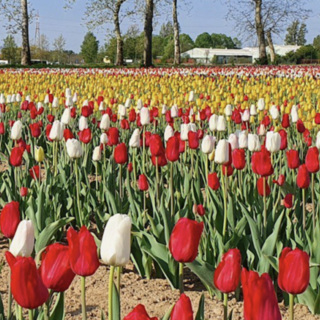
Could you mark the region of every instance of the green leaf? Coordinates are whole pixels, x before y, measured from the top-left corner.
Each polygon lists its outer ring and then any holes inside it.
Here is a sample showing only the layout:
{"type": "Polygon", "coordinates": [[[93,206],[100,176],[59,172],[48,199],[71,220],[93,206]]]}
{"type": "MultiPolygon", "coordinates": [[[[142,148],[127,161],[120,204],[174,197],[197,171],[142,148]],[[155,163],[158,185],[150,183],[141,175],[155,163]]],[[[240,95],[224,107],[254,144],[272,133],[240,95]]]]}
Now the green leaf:
{"type": "Polygon", "coordinates": [[[120,300],[119,293],[116,286],[114,282],[113,281],[113,285],[112,302],[112,319],[115,320],[120,320],[120,300]]]}
{"type": "Polygon", "coordinates": [[[171,315],[172,310],[174,306],[173,304],[171,307],[170,305],[170,307],[167,311],[163,318],[160,320],[169,320],[171,315]]]}
{"type": "Polygon", "coordinates": [[[65,316],[64,305],[64,293],[62,292],[58,294],[56,302],[54,307],[50,315],[50,320],[64,320],[65,316]]]}
{"type": "Polygon", "coordinates": [[[204,309],[205,301],[204,294],[202,294],[199,301],[199,304],[195,319],[196,320],[204,320],[204,309]]]}
{"type": "Polygon", "coordinates": [[[72,217],[68,218],[64,218],[52,223],[45,228],[40,234],[35,244],[35,249],[36,253],[37,253],[47,246],[51,239],[58,230],[70,222],[75,219],[72,217]]]}

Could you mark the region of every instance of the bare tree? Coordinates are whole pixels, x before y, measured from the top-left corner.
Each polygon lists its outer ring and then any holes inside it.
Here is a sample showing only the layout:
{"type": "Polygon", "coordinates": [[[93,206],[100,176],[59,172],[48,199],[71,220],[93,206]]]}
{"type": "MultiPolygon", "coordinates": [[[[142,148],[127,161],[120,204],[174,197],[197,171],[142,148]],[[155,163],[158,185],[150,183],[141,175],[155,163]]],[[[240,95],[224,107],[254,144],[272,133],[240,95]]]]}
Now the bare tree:
{"type": "Polygon", "coordinates": [[[271,55],[275,55],[273,43],[272,39],[273,35],[281,36],[289,23],[298,18],[303,20],[307,18],[310,12],[307,8],[308,0],[280,0],[227,0],[228,12],[228,18],[234,21],[234,23],[237,27],[239,35],[248,39],[255,35],[257,36],[259,48],[259,57],[261,63],[267,63],[266,57],[266,39],[268,43],[271,55]]]}
{"type": "Polygon", "coordinates": [[[27,0],[0,0],[0,13],[6,18],[7,22],[5,26],[7,30],[13,33],[21,32],[22,40],[22,48],[21,65],[30,65],[31,61],[30,45],[29,38],[29,24],[32,19],[33,15],[33,9],[29,14],[28,9],[30,5],[27,0]]]}

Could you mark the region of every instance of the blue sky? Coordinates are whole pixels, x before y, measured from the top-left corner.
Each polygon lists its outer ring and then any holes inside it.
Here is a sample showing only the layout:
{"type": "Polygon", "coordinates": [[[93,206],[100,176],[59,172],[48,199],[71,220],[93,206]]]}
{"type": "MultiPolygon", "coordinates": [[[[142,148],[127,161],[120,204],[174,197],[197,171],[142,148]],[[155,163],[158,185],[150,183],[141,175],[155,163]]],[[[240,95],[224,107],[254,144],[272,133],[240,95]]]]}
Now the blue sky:
{"type": "MultiPolygon", "coordinates": [[[[34,10],[39,11],[40,19],[40,32],[48,37],[51,44],[61,33],[65,38],[67,43],[66,48],[74,51],[79,52],[84,35],[88,31],[83,21],[85,9],[85,0],[78,0],[72,9],[64,10],[64,0],[31,0],[34,10]]],[[[237,31],[231,21],[226,20],[226,9],[223,4],[224,0],[187,0],[191,3],[189,9],[182,5],[178,15],[182,33],[188,33],[194,40],[201,32],[218,33],[224,33],[231,36],[238,36],[237,31]]],[[[309,8],[312,12],[310,18],[306,21],[308,30],[307,39],[308,43],[312,43],[314,37],[320,34],[320,11],[319,0],[308,0],[309,4],[309,8]]],[[[142,31],[143,23],[142,19],[137,19],[133,22],[126,18],[121,25],[124,32],[131,24],[136,23],[142,31]]],[[[164,16],[159,18],[155,27],[154,34],[158,33],[161,24],[172,17],[164,16]]],[[[98,31],[94,32],[102,45],[106,41],[107,32],[98,31]]],[[[33,40],[35,36],[35,22],[30,26],[30,39],[33,40]]],[[[4,39],[6,35],[6,31],[1,24],[0,29],[0,40],[4,39]]],[[[279,38],[275,39],[275,44],[283,44],[284,39],[279,38]]],[[[17,34],[16,39],[19,44],[20,38],[17,34]]],[[[252,45],[255,43],[244,43],[244,45],[252,45]]],[[[108,27],[112,30],[112,24],[108,27]]]]}

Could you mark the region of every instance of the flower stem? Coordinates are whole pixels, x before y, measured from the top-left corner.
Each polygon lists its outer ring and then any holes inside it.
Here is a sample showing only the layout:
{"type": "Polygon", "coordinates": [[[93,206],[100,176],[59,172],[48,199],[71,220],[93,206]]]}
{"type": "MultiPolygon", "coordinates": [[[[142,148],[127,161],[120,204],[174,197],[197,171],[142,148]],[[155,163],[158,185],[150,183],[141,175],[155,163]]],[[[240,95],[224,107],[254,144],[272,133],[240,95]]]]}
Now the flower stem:
{"type": "Polygon", "coordinates": [[[305,189],[302,189],[303,206],[303,228],[305,231],[306,227],[306,198],[305,191],[306,193],[305,189]]]}
{"type": "Polygon", "coordinates": [[[160,197],[159,192],[159,174],[158,169],[159,171],[158,161],[158,157],[156,157],[156,188],[157,200],[157,204],[158,208],[160,207],[159,198],[160,197]]]}
{"type": "Polygon", "coordinates": [[[109,284],[109,306],[109,320],[112,320],[113,318],[113,312],[112,308],[113,300],[112,302],[113,294],[113,286],[114,270],[114,266],[110,266],[109,284]]]}
{"type": "Polygon", "coordinates": [[[28,310],[29,318],[29,320],[33,320],[33,311],[32,310],[28,310]]]}
{"type": "Polygon", "coordinates": [[[294,295],[290,294],[289,295],[289,318],[290,320],[294,320],[294,295]]]}
{"type": "Polygon", "coordinates": [[[133,168],[134,182],[133,186],[134,190],[136,190],[137,184],[137,180],[136,167],[135,160],[135,156],[136,152],[134,147],[133,154],[133,168]]]}
{"type": "Polygon", "coordinates": [[[173,183],[173,162],[171,162],[170,173],[170,184],[171,200],[171,217],[175,216],[174,215],[174,200],[173,183]]]}
{"type": "MultiPolygon", "coordinates": [[[[12,301],[11,284],[11,268],[9,268],[8,281],[8,311],[7,315],[8,313],[7,319],[9,319],[11,318],[12,310],[12,301]]],[[[11,244],[11,239],[9,239],[9,249],[11,244]]]]}
{"type": "Polygon", "coordinates": [[[81,296],[82,312],[82,318],[83,320],[87,320],[86,309],[86,305],[85,288],[85,277],[81,277],[81,296]]]}
{"type": "Polygon", "coordinates": [[[76,182],[76,188],[77,198],[78,214],[80,225],[82,226],[83,224],[81,212],[80,199],[80,193],[79,186],[80,188],[79,181],[79,177],[78,168],[77,159],[75,159],[75,166],[76,182]]]}
{"type": "Polygon", "coordinates": [[[142,158],[143,162],[143,166],[142,170],[144,174],[145,172],[145,126],[143,126],[143,160],[142,158]]]}
{"type": "Polygon", "coordinates": [[[314,176],[315,174],[313,173],[311,174],[312,178],[311,188],[312,196],[312,208],[313,216],[312,214],[313,222],[313,229],[315,232],[315,201],[314,184],[315,184],[314,180],[314,176]]]}
{"type": "Polygon", "coordinates": [[[263,224],[264,228],[263,227],[264,231],[264,237],[266,240],[267,234],[267,214],[266,197],[266,177],[263,177],[263,196],[264,208],[264,212],[263,216],[264,222],[263,224]]]}
{"type": "Polygon", "coordinates": [[[224,320],[227,320],[228,318],[228,294],[226,293],[222,294],[224,295],[224,304],[223,302],[224,308],[224,320]]]}
{"type": "Polygon", "coordinates": [[[223,166],[221,166],[221,176],[222,182],[224,179],[223,188],[224,206],[224,215],[223,232],[223,237],[224,239],[226,234],[227,228],[227,171],[225,177],[223,175],[223,166]]]}
{"type": "Polygon", "coordinates": [[[183,271],[184,265],[183,263],[179,263],[179,284],[180,294],[184,293],[183,275],[183,271]]]}
{"type": "Polygon", "coordinates": [[[122,192],[122,166],[120,163],[119,168],[119,194],[121,201],[123,197],[122,192]]]}
{"type": "Polygon", "coordinates": [[[19,314],[19,318],[18,316],[19,320],[23,320],[23,317],[22,308],[23,307],[19,306],[18,307],[19,312],[18,310],[19,314]]]}

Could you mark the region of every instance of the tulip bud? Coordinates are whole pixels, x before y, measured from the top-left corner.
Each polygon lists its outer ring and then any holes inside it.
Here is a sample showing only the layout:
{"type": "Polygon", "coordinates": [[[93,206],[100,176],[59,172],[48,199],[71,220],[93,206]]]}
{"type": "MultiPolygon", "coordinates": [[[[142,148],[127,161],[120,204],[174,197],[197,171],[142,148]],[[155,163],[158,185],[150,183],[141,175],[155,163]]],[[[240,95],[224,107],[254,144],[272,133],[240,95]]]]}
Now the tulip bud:
{"type": "Polygon", "coordinates": [[[61,119],[61,123],[63,123],[65,125],[69,125],[69,124],[71,120],[71,110],[70,108],[66,108],[63,113],[61,119]]]}
{"type": "Polygon", "coordinates": [[[128,215],[116,214],[110,218],[105,228],[101,244],[101,258],[106,264],[114,266],[124,266],[129,262],[131,250],[131,219],[128,215]]]}
{"type": "Polygon", "coordinates": [[[44,158],[44,151],[42,147],[40,147],[36,146],[35,149],[35,160],[38,162],[43,162],[44,158]]]}
{"type": "Polygon", "coordinates": [[[135,129],[129,141],[129,147],[135,148],[139,148],[140,146],[140,132],[138,128],[136,129],[135,129]]]}
{"type": "Polygon", "coordinates": [[[110,127],[110,118],[108,114],[104,114],[101,119],[100,125],[100,129],[103,130],[104,130],[108,131],[110,127]]]}
{"type": "Polygon", "coordinates": [[[221,141],[220,139],[216,148],[215,157],[214,161],[219,164],[224,164],[229,162],[229,144],[227,140],[223,139],[221,141]]]}
{"type": "Polygon", "coordinates": [[[15,121],[11,129],[11,139],[14,140],[20,140],[22,136],[22,124],[20,120],[16,120],[18,121],[15,121]]]}
{"type": "Polygon", "coordinates": [[[106,133],[102,133],[100,137],[100,143],[103,144],[107,144],[108,142],[108,137],[106,133]]]}
{"type": "Polygon", "coordinates": [[[95,147],[95,148],[93,152],[92,160],[95,161],[101,161],[102,154],[101,151],[100,146],[99,146],[95,147]]]}
{"type": "Polygon", "coordinates": [[[148,125],[150,122],[150,114],[148,108],[144,107],[143,107],[140,112],[140,121],[142,126],[148,125]]]}
{"type": "Polygon", "coordinates": [[[75,139],[68,139],[68,141],[66,143],[67,152],[68,154],[71,159],[76,159],[81,157],[82,155],[82,149],[81,145],[79,141],[75,139]]]}
{"type": "Polygon", "coordinates": [[[35,238],[34,237],[34,228],[32,222],[29,220],[24,220],[19,223],[19,224],[11,244],[9,250],[15,257],[19,256],[26,257],[30,257],[33,251],[35,238]]]}

